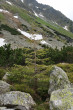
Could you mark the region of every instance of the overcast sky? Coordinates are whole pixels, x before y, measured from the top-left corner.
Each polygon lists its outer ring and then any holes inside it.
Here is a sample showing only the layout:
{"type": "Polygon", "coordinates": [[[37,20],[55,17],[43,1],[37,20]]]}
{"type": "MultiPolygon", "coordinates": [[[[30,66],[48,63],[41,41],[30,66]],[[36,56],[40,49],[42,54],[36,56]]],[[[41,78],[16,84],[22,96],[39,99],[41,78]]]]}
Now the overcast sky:
{"type": "Polygon", "coordinates": [[[73,0],[36,0],[40,3],[47,4],[51,6],[55,9],[60,11],[66,16],[72,20],[73,20],[73,0]]]}

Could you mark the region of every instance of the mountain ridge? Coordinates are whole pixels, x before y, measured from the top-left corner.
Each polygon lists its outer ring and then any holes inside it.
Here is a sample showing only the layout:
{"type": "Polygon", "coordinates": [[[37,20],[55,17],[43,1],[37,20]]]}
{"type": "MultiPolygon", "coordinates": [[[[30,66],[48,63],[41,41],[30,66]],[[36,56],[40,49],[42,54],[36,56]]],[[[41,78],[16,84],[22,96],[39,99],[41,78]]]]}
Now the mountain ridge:
{"type": "MultiPolygon", "coordinates": [[[[68,18],[63,14],[59,11],[54,9],[54,8],[48,5],[46,5],[39,3],[35,0],[24,0],[23,2],[20,0],[18,0],[19,3],[22,2],[20,3],[23,4],[23,5],[23,7],[26,6],[30,8],[33,12],[34,13],[35,12],[38,16],[39,14],[39,17],[45,20],[49,21],[54,22],[63,27],[67,26],[68,27],[68,31],[69,29],[72,33],[73,31],[73,21],[68,18]]],[[[20,6],[22,6],[22,5],[20,5],[21,4],[17,4],[20,6]]],[[[9,0],[12,1],[13,3],[13,0],[9,0]]],[[[17,3],[17,0],[15,0],[16,1],[17,3]]]]}

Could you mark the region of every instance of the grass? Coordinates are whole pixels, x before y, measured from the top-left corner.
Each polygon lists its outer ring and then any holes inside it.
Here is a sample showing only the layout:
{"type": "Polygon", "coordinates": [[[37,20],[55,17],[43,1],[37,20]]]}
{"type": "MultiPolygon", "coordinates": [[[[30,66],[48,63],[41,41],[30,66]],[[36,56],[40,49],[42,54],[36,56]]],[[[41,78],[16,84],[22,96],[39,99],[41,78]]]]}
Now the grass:
{"type": "Polygon", "coordinates": [[[5,18],[3,14],[1,12],[0,14],[0,20],[4,20],[5,18]]]}
{"type": "Polygon", "coordinates": [[[28,11],[25,10],[14,5],[11,6],[7,4],[3,4],[2,7],[5,7],[6,11],[7,9],[8,11],[13,13],[14,14],[18,13],[20,17],[30,23],[32,20],[33,22],[33,18],[29,15],[28,11]]]}
{"type": "Polygon", "coordinates": [[[21,35],[21,33],[17,31],[17,30],[6,25],[2,24],[0,28],[1,31],[2,29],[8,31],[13,35],[21,35]]]}
{"type": "Polygon", "coordinates": [[[70,37],[71,38],[73,38],[73,33],[72,33],[68,31],[67,31],[60,26],[56,24],[54,25],[53,25],[49,22],[47,22],[37,17],[36,21],[47,26],[48,28],[52,29],[57,32],[59,33],[57,34],[59,34],[70,37]],[[56,26],[55,27],[55,25],[56,25],[56,26]]]}

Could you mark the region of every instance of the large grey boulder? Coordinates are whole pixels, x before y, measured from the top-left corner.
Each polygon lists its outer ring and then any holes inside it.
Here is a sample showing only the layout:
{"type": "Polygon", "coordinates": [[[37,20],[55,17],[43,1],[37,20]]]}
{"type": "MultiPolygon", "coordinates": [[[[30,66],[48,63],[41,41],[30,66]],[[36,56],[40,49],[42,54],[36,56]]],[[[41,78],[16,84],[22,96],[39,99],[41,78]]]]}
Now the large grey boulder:
{"type": "Polygon", "coordinates": [[[62,89],[54,91],[53,91],[51,95],[49,105],[50,103],[50,110],[73,110],[73,88],[68,88],[70,89],[62,89]]]}
{"type": "MultiPolygon", "coordinates": [[[[0,105],[3,106],[8,106],[6,105],[13,106],[18,106],[23,108],[24,106],[24,109],[22,110],[30,110],[30,109],[34,104],[35,106],[35,103],[33,99],[30,95],[30,94],[22,92],[16,91],[10,91],[12,92],[8,92],[4,94],[0,95],[0,105]]],[[[20,110],[21,110],[21,109],[20,108],[20,110]]]]}
{"type": "Polygon", "coordinates": [[[7,71],[6,73],[3,77],[2,79],[3,81],[7,81],[8,79],[9,73],[7,71]]]}
{"type": "Polygon", "coordinates": [[[53,70],[50,72],[50,81],[48,93],[50,94],[54,91],[59,89],[70,88],[70,81],[68,79],[67,74],[59,67],[55,66],[51,69],[53,70]]]}
{"type": "Polygon", "coordinates": [[[15,110],[13,109],[8,109],[5,107],[0,107],[0,110],[15,110]]]}
{"type": "Polygon", "coordinates": [[[0,81],[0,94],[2,94],[10,91],[10,89],[11,85],[1,80],[0,81]]]}

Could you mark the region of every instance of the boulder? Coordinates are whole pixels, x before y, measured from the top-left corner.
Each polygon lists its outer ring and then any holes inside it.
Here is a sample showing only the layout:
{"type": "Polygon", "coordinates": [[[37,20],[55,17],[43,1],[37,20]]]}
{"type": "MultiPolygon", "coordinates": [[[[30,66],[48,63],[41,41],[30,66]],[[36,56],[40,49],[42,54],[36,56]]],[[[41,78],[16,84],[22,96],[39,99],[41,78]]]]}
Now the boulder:
{"type": "Polygon", "coordinates": [[[0,110],[15,110],[13,109],[8,109],[5,107],[0,107],[0,110]]]}
{"type": "Polygon", "coordinates": [[[51,72],[50,73],[50,81],[48,93],[50,94],[54,91],[59,89],[70,88],[70,81],[68,79],[67,75],[60,67],[54,66],[51,72]]]}
{"type": "MultiPolygon", "coordinates": [[[[31,107],[35,105],[35,103],[33,99],[30,95],[30,94],[18,91],[10,91],[12,92],[8,92],[4,94],[0,95],[0,105],[3,106],[8,106],[6,105],[13,106],[19,106],[21,108],[22,107],[23,108],[24,106],[24,109],[22,110],[30,110],[31,107]]],[[[23,109],[19,109],[21,110],[23,109]]]]}
{"type": "Polygon", "coordinates": [[[2,94],[10,91],[10,89],[11,85],[1,80],[0,81],[0,94],[2,94]]]}
{"type": "Polygon", "coordinates": [[[8,79],[8,75],[9,76],[8,72],[3,76],[2,80],[5,81],[9,80],[8,79]]]}
{"type": "Polygon", "coordinates": [[[60,89],[52,92],[50,99],[50,103],[49,101],[50,106],[50,110],[73,110],[73,88],[68,88],[70,89],[60,89]]]}

